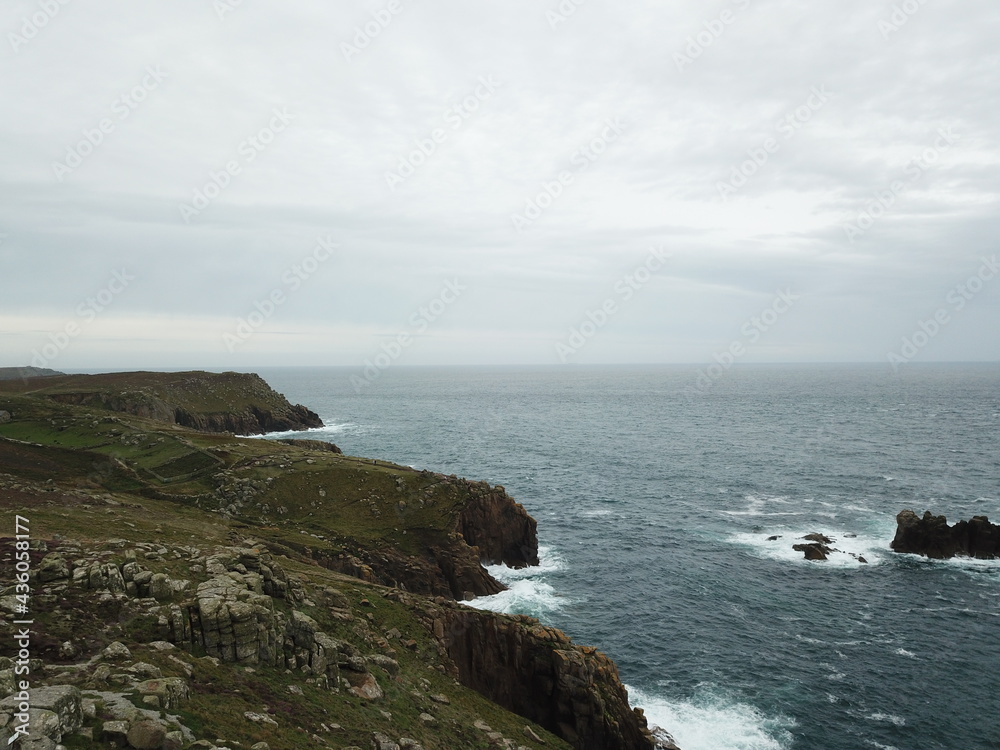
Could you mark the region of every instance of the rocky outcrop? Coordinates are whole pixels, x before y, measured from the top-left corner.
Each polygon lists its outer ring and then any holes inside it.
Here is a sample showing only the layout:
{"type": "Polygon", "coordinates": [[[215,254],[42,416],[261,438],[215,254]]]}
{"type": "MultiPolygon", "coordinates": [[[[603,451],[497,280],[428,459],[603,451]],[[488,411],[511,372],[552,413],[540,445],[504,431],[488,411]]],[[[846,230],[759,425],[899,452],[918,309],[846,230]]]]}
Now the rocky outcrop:
{"type": "Polygon", "coordinates": [[[409,592],[464,600],[496,594],[507,588],[495,579],[482,566],[501,563],[518,568],[539,564],[536,522],[501,486],[493,487],[487,483],[441,477],[443,481],[452,485],[460,495],[462,504],[454,529],[446,539],[427,546],[419,556],[409,555],[387,546],[374,549],[357,546],[345,552],[331,553],[321,550],[315,550],[316,559],[325,567],[372,582],[404,589],[409,592]]]}
{"type": "Polygon", "coordinates": [[[502,486],[491,487],[485,483],[467,482],[469,499],[457,520],[456,529],[470,546],[477,547],[482,561],[487,564],[505,564],[511,567],[518,568],[539,564],[536,522],[521,505],[510,498],[502,486]]]}
{"type": "Polygon", "coordinates": [[[343,451],[335,444],[319,440],[297,439],[283,439],[276,442],[311,450],[329,452],[342,455],[343,451]]]}
{"type": "Polygon", "coordinates": [[[911,510],[904,510],[897,515],[897,530],[890,547],[896,552],[920,555],[936,559],[946,559],[958,556],[965,556],[983,559],[994,559],[1000,556],[1000,525],[992,524],[986,516],[975,516],[969,521],[960,521],[950,527],[944,515],[935,516],[927,510],[921,518],[911,510]]]}
{"type": "Polygon", "coordinates": [[[226,412],[205,414],[201,413],[193,413],[181,408],[175,409],[174,421],[178,424],[205,432],[231,432],[238,435],[248,435],[309,429],[323,426],[323,422],[317,414],[301,405],[292,405],[287,402],[273,409],[252,405],[237,413],[226,412]]]}
{"type": "Polygon", "coordinates": [[[627,693],[620,681],[617,668],[610,658],[593,648],[576,646],[562,631],[543,626],[533,617],[503,615],[449,605],[428,614],[428,625],[452,662],[460,682],[509,710],[537,723],[566,740],[579,750],[653,750],[658,747],[641,710],[630,709],[627,693]]]}
{"type": "Polygon", "coordinates": [[[348,553],[333,553],[323,550],[314,550],[316,560],[326,568],[370,582],[400,588],[413,593],[465,600],[480,596],[488,596],[503,591],[506,587],[497,581],[482,567],[478,550],[469,546],[457,534],[452,544],[446,547],[439,545],[428,548],[423,556],[410,556],[388,547],[378,549],[354,548],[348,553]]]}

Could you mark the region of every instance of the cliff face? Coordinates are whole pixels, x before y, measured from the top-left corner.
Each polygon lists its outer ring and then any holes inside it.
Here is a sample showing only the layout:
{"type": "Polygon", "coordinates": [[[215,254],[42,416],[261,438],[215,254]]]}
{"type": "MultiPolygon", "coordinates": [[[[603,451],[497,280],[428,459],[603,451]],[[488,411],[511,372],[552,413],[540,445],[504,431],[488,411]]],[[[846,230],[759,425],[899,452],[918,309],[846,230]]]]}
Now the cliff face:
{"type": "Polygon", "coordinates": [[[539,565],[536,522],[523,507],[508,496],[503,486],[491,487],[487,485],[469,483],[470,498],[457,520],[456,529],[468,544],[479,549],[480,557],[485,564],[497,564],[502,563],[514,568],[539,565]]]}
{"type": "Polygon", "coordinates": [[[984,559],[994,559],[1000,556],[1000,525],[991,524],[986,516],[975,516],[969,521],[960,521],[949,527],[945,515],[934,516],[929,510],[920,518],[911,510],[904,510],[897,515],[897,530],[891,545],[894,552],[916,554],[938,559],[946,559],[956,556],[966,556],[984,559]]]}
{"type": "Polygon", "coordinates": [[[577,646],[559,630],[542,626],[534,618],[506,616],[454,606],[445,606],[431,613],[428,618],[433,633],[453,663],[459,681],[500,705],[537,723],[566,740],[578,750],[653,750],[657,747],[642,712],[631,709],[615,664],[605,655],[592,648],[577,646]]]}
{"type": "Polygon", "coordinates": [[[409,592],[460,600],[492,595],[506,589],[481,566],[476,551],[457,537],[452,545],[429,547],[423,556],[406,555],[392,548],[368,549],[356,547],[349,553],[331,553],[315,549],[315,558],[324,567],[371,582],[403,589],[409,592]]]}

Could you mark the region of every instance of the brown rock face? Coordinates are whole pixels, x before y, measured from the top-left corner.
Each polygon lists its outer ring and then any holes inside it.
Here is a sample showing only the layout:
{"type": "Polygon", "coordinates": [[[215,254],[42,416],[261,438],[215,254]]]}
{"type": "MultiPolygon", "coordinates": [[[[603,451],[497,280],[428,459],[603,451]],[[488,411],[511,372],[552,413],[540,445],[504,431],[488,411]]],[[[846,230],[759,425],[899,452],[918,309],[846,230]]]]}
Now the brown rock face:
{"type": "Polygon", "coordinates": [[[357,548],[350,554],[331,554],[318,550],[314,553],[318,562],[326,568],[367,581],[404,589],[409,592],[461,600],[477,596],[487,596],[506,589],[481,566],[476,549],[468,546],[460,537],[450,547],[430,547],[422,557],[406,555],[392,548],[371,549],[357,548]]]}
{"type": "Polygon", "coordinates": [[[489,612],[471,610],[453,605],[436,611],[429,625],[453,663],[460,681],[496,703],[543,726],[566,740],[579,750],[654,750],[657,746],[641,711],[632,709],[614,663],[605,655],[592,648],[576,646],[559,630],[542,626],[534,618],[505,616],[489,612]]]}
{"type": "Polygon", "coordinates": [[[474,484],[469,482],[470,498],[458,519],[456,529],[470,546],[478,547],[481,560],[487,564],[503,563],[511,567],[518,568],[539,565],[536,522],[521,505],[509,497],[502,486],[490,487],[484,483],[474,484]]]}
{"type": "Polygon", "coordinates": [[[947,559],[956,556],[967,556],[982,559],[994,559],[1000,556],[1000,525],[991,524],[986,516],[975,516],[969,521],[961,521],[950,527],[944,515],[934,516],[929,510],[920,518],[911,510],[904,510],[897,515],[897,532],[890,546],[895,552],[921,555],[936,559],[947,559]]]}
{"type": "Polygon", "coordinates": [[[318,550],[314,552],[319,563],[325,567],[372,582],[405,589],[410,592],[462,600],[499,593],[507,588],[492,577],[482,565],[502,563],[517,568],[538,564],[536,521],[500,487],[491,487],[487,483],[454,479],[464,491],[463,506],[456,519],[454,530],[446,539],[427,547],[420,556],[408,555],[389,547],[371,549],[357,546],[348,553],[331,554],[318,550]]]}

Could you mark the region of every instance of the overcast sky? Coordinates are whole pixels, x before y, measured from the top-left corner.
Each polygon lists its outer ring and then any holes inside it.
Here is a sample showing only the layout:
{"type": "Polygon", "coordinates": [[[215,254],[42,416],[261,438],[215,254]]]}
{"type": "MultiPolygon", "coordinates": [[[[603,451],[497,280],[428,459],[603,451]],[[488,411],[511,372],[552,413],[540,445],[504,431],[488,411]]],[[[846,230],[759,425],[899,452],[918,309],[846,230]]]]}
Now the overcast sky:
{"type": "Polygon", "coordinates": [[[594,0],[403,0],[364,2],[193,0],[147,3],[68,0],[10,1],[0,17],[0,363],[61,369],[294,365],[418,364],[668,362],[750,362],[998,360],[1000,196],[1000,9],[995,0],[808,3],[760,0],[607,3],[594,0]]]}

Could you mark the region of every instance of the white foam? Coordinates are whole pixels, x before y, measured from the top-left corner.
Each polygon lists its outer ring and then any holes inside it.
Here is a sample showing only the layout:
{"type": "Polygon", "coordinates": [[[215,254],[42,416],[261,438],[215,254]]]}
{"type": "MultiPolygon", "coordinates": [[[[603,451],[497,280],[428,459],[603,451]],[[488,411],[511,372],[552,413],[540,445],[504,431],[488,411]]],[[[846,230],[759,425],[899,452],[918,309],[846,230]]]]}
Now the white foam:
{"type": "Polygon", "coordinates": [[[581,512],[580,516],[587,517],[603,517],[613,515],[613,511],[605,509],[599,509],[597,510],[588,510],[581,512]]]}
{"type": "Polygon", "coordinates": [[[509,614],[524,614],[544,619],[546,615],[575,600],[559,595],[555,589],[545,578],[549,575],[564,569],[565,564],[561,556],[550,547],[539,546],[539,565],[522,568],[511,568],[505,565],[487,566],[487,570],[495,579],[508,586],[507,590],[491,596],[479,597],[464,604],[475,608],[509,614]]]}
{"type": "Polygon", "coordinates": [[[529,578],[537,578],[563,570],[565,566],[565,562],[559,553],[548,546],[538,546],[539,565],[520,568],[511,568],[502,564],[485,567],[493,577],[502,583],[508,584],[514,581],[529,578]]]}
{"type": "Polygon", "coordinates": [[[869,720],[886,723],[891,723],[897,726],[905,726],[906,722],[904,718],[894,715],[878,712],[866,716],[869,720]]]}
{"type": "Polygon", "coordinates": [[[650,725],[661,728],[669,733],[683,750],[786,750],[792,746],[793,739],[789,731],[796,725],[793,719],[785,717],[768,717],[755,707],[730,698],[714,690],[700,690],[691,699],[671,700],[647,694],[640,690],[626,686],[630,694],[632,706],[643,708],[650,725]]]}
{"type": "Polygon", "coordinates": [[[510,582],[507,590],[491,596],[478,597],[463,604],[471,607],[506,614],[522,614],[544,619],[552,612],[562,607],[568,602],[566,598],[559,596],[551,585],[544,582],[528,579],[510,582]]]}
{"type": "Polygon", "coordinates": [[[916,654],[903,648],[898,648],[893,652],[897,655],[903,656],[911,658],[916,658],[916,654]]]}
{"type": "Polygon", "coordinates": [[[292,438],[299,436],[309,435],[309,439],[315,439],[321,435],[337,435],[358,427],[355,423],[345,422],[347,423],[328,423],[321,427],[275,432],[269,432],[263,435],[244,435],[239,437],[258,439],[281,439],[292,438]]]}
{"type": "Polygon", "coordinates": [[[758,557],[824,568],[865,567],[885,562],[888,556],[891,537],[881,537],[863,534],[847,537],[844,531],[818,525],[798,528],[778,527],[759,533],[744,532],[731,534],[728,541],[748,548],[758,557]],[[833,550],[826,561],[809,561],[804,558],[804,553],[793,549],[793,544],[809,544],[804,535],[816,532],[833,540],[830,546],[833,550]],[[768,541],[771,536],[780,536],[778,540],[768,541]],[[865,557],[867,564],[860,561],[860,557],[865,557]]]}
{"type": "Polygon", "coordinates": [[[930,567],[939,566],[956,570],[973,577],[995,580],[1000,579],[1000,559],[987,560],[962,556],[958,556],[948,559],[934,559],[916,555],[898,555],[899,559],[904,559],[910,562],[923,563],[930,567]]]}

